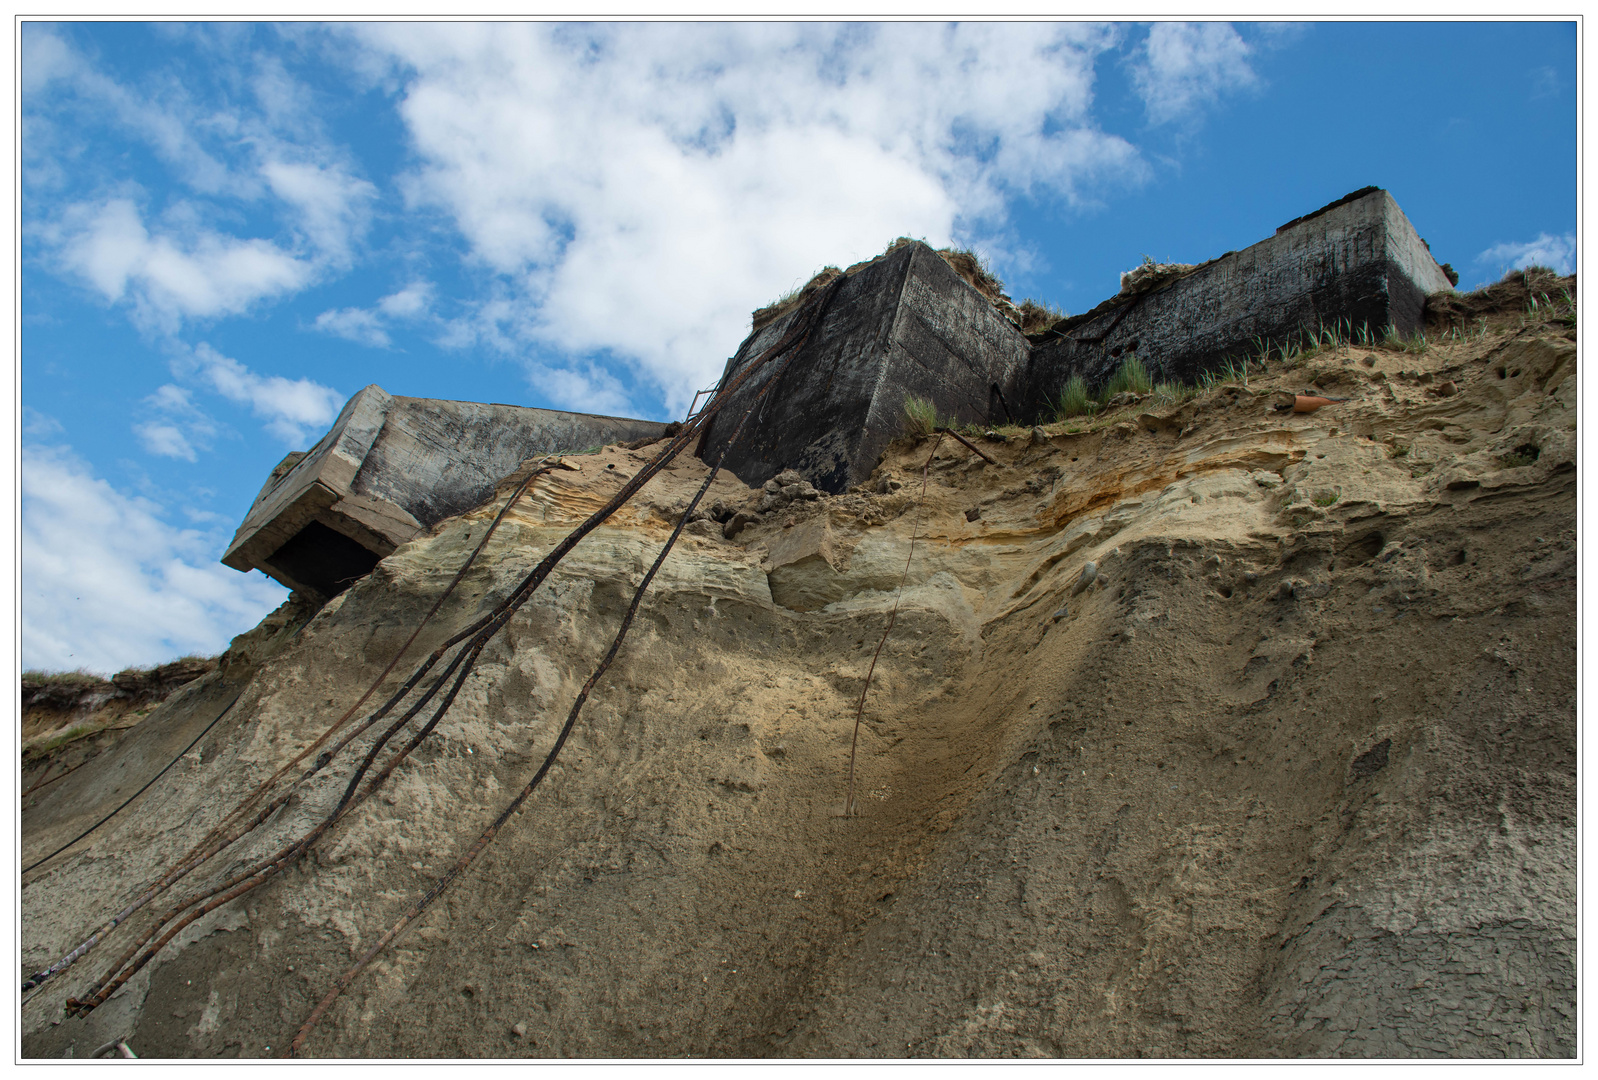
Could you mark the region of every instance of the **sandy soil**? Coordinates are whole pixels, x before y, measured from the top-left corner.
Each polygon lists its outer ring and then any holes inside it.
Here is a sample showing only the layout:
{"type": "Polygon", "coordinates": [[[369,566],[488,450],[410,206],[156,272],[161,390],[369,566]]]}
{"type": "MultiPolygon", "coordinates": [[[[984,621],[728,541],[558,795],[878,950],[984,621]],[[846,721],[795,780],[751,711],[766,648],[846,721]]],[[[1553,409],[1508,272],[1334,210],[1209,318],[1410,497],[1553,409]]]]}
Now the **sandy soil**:
{"type": "MultiPolygon", "coordinates": [[[[728,541],[708,522],[684,535],[551,777],[467,875],[347,991],[309,1041],[314,1056],[1568,1056],[1575,1053],[1576,801],[1576,355],[1574,328],[1500,312],[1489,330],[1425,350],[1334,348],[1180,404],[1137,403],[1093,421],[981,444],[997,467],[949,439],[900,440],[862,490],[780,508],[728,541]],[[916,535],[896,625],[875,671],[860,736],[860,816],[842,818],[854,706],[916,535]],[[1277,411],[1282,391],[1311,387],[1351,400],[1308,415],[1277,411]]],[[[453,710],[382,791],[283,876],[192,926],[111,1000],[84,1018],[63,1018],[62,1001],[100,977],[154,913],[146,910],[23,1007],[23,1054],[59,1058],[123,1037],[144,1057],[276,1055],[332,982],[460,852],[533,771],[704,465],[684,458],[573,553],[488,650],[453,710]]],[[[230,713],[157,785],[88,841],[26,877],[21,898],[24,975],[68,950],[359,696],[441,590],[501,504],[438,525],[318,612],[284,611],[117,744],[24,808],[22,864],[52,850],[136,789],[237,696],[230,713]]],[[[491,604],[649,455],[614,447],[537,481],[417,646],[417,657],[491,604]]],[[[330,807],[353,763],[341,759],[194,882],[223,878],[330,807]]],[[[760,496],[725,477],[711,497],[748,504],[760,496]]]]}

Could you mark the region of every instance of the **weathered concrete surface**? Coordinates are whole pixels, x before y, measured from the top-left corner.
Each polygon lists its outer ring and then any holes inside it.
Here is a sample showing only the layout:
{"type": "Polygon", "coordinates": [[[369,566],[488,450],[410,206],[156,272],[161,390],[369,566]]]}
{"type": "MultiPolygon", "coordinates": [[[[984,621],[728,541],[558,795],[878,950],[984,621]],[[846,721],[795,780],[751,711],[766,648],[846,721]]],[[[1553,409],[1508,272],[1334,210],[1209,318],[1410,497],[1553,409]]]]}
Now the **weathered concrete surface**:
{"type": "Polygon", "coordinates": [[[291,454],[272,472],[221,561],[241,572],[259,568],[292,589],[312,589],[325,595],[334,595],[408,540],[440,520],[471,509],[493,494],[495,481],[514,470],[523,459],[541,454],[575,450],[662,434],[663,423],[514,406],[394,396],[373,384],[352,397],[329,432],[306,454],[291,454]]]}
{"type": "Polygon", "coordinates": [[[1279,342],[1303,331],[1344,320],[1346,327],[1368,326],[1378,334],[1390,323],[1404,336],[1422,330],[1426,295],[1449,289],[1450,283],[1389,192],[1373,187],[1284,225],[1275,235],[1243,250],[1227,254],[1164,286],[1100,307],[1057,328],[1055,338],[1034,348],[1028,409],[1040,409],[1072,375],[1081,375],[1092,385],[1103,383],[1128,353],[1137,353],[1157,379],[1191,380],[1226,357],[1259,350],[1256,339],[1279,342]]]}
{"type": "MultiPolygon", "coordinates": [[[[961,422],[1002,423],[1008,418],[1001,397],[1013,403],[1025,380],[1029,344],[1024,336],[926,244],[914,243],[896,249],[853,272],[832,301],[818,329],[771,390],[724,464],[747,483],[757,485],[791,467],[820,489],[834,494],[867,478],[888,442],[902,432],[907,394],[931,400],[941,414],[961,422]]],[[[770,376],[762,373],[733,395],[700,444],[700,457],[714,463],[725,450],[739,419],[770,376]]],[[[752,333],[728,364],[724,378],[729,378],[782,338],[798,315],[796,310],[752,333]]]]}

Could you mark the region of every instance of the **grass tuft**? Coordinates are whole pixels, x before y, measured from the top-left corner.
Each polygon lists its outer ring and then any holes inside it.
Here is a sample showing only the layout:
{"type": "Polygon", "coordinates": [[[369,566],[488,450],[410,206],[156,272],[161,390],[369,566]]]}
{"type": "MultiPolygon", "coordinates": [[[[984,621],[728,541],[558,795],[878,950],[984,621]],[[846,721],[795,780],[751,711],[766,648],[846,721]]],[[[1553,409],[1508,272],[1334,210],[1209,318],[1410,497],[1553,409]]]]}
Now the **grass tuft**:
{"type": "Polygon", "coordinates": [[[1020,330],[1027,334],[1036,334],[1044,332],[1067,317],[1067,312],[1048,304],[1027,299],[1022,301],[1018,308],[1021,318],[1020,330]]]}
{"type": "Polygon", "coordinates": [[[1423,333],[1412,334],[1407,337],[1401,335],[1393,324],[1388,324],[1384,332],[1382,340],[1382,345],[1405,352],[1418,355],[1426,352],[1429,346],[1423,333]]]}
{"type": "Polygon", "coordinates": [[[1318,346],[1334,349],[1340,349],[1348,346],[1351,342],[1353,335],[1351,323],[1342,317],[1329,326],[1322,323],[1316,335],[1316,342],[1318,346]]]}
{"type": "Polygon", "coordinates": [[[21,681],[50,686],[70,686],[96,684],[106,680],[83,669],[72,671],[52,671],[30,670],[22,672],[21,681]]]}
{"type": "MultiPolygon", "coordinates": [[[[996,303],[1000,301],[1009,302],[1004,292],[1004,283],[994,275],[985,260],[975,250],[958,248],[937,249],[937,254],[969,284],[989,300],[996,303]]],[[[907,240],[903,237],[888,249],[892,250],[907,240]]]]}
{"type": "Polygon", "coordinates": [[[1222,363],[1220,367],[1201,373],[1198,379],[1198,388],[1204,391],[1210,391],[1227,384],[1238,383],[1247,388],[1247,360],[1235,360],[1227,357],[1222,363]]]}
{"type": "Polygon", "coordinates": [[[1056,420],[1091,414],[1097,408],[1097,404],[1091,399],[1084,379],[1079,375],[1073,375],[1061,390],[1054,408],[1056,420]]]}
{"type": "Polygon", "coordinates": [[[844,273],[836,266],[825,266],[803,285],[793,288],[773,303],[753,312],[751,318],[752,330],[758,331],[799,306],[844,273]]]}
{"type": "Polygon", "coordinates": [[[1107,382],[1100,393],[1100,400],[1106,402],[1117,394],[1124,392],[1147,394],[1153,389],[1153,381],[1143,362],[1134,354],[1128,354],[1122,361],[1120,366],[1107,382]]]}
{"type": "Polygon", "coordinates": [[[1167,381],[1156,384],[1151,392],[1156,403],[1162,405],[1171,405],[1178,404],[1195,396],[1198,392],[1198,388],[1184,385],[1178,382],[1167,381]]]}
{"type": "Polygon", "coordinates": [[[904,429],[905,434],[917,437],[928,435],[934,432],[940,425],[936,407],[932,401],[908,394],[903,405],[906,418],[904,429]]]}

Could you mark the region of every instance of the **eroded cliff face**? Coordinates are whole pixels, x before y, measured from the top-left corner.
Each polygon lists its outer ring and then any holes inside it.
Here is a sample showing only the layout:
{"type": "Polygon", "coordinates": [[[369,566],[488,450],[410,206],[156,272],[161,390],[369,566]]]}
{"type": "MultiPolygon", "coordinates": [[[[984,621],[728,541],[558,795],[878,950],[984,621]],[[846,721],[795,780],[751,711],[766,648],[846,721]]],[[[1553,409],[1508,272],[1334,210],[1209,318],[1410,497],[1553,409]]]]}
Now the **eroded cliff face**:
{"type": "MultiPolygon", "coordinates": [[[[685,533],[550,778],[466,876],[353,985],[317,1028],[307,1051],[324,1056],[1571,1055],[1575,1052],[1576,802],[1575,649],[1576,345],[1560,323],[1508,321],[1493,331],[1416,354],[1394,348],[1323,350],[1298,367],[1163,407],[1146,400],[1071,432],[980,443],[995,466],[950,439],[899,440],[861,490],[782,507],[728,541],[707,524],[685,533]],[[909,557],[897,622],[877,665],[860,734],[860,816],[842,818],[854,705],[909,557]],[[1278,391],[1313,384],[1349,401],[1305,415],[1275,410],[1278,391]]],[[[456,857],[535,769],[704,464],[684,458],[577,548],[494,643],[442,724],[382,790],[288,873],[191,927],[102,1008],[56,1025],[62,1006],[130,944],[116,935],[23,1007],[24,1054],[54,1057],[123,1037],[143,1056],[278,1054],[335,977],[456,857]]],[[[23,865],[92,824],[240,695],[225,718],[160,783],[80,846],[26,877],[22,895],[22,960],[31,973],[73,946],[361,695],[438,595],[510,492],[406,545],[303,625],[284,617],[23,813],[23,865]]],[[[650,455],[613,446],[536,481],[410,654],[417,659],[488,607],[650,455]]],[[[330,768],[205,876],[220,879],[310,824],[341,792],[348,765],[330,768]]],[[[710,494],[730,504],[757,497],[727,477],[710,494]]]]}

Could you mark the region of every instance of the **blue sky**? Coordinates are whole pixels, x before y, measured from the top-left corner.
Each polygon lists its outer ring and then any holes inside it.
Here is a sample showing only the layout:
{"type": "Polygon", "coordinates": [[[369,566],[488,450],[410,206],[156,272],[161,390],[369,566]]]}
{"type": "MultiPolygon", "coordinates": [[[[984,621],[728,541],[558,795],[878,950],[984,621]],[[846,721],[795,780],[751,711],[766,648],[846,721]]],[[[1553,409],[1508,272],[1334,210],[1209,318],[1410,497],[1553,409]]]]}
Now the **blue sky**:
{"type": "Polygon", "coordinates": [[[272,581],[216,562],[272,465],[318,438],[349,394],[374,381],[391,392],[669,419],[716,377],[747,331],[749,313],[828,264],[849,265],[904,234],[983,252],[1012,294],[1080,312],[1117,291],[1119,274],[1142,258],[1196,262],[1265,238],[1280,224],[1368,183],[1386,187],[1467,289],[1532,260],[1574,270],[1577,203],[1576,28],[1572,22],[1241,24],[247,24],[27,23],[21,31],[22,652],[24,667],[110,671],[223,648],[287,595],[272,581]]]}

